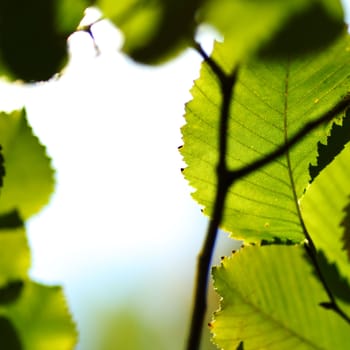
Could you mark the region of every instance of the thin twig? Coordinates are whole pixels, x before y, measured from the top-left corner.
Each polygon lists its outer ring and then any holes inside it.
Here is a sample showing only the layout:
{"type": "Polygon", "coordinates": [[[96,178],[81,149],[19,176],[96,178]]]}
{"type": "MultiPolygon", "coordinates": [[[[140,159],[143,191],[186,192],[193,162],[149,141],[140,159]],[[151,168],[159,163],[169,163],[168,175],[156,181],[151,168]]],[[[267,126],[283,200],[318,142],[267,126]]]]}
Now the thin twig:
{"type": "Polygon", "coordinates": [[[288,150],[294,146],[303,138],[309,133],[314,130],[321,125],[332,120],[334,117],[344,111],[350,104],[350,96],[347,95],[340,101],[330,110],[325,114],[321,117],[313,121],[307,123],[292,137],[288,141],[283,144],[279,146],[273,151],[265,156],[246,165],[236,170],[231,170],[229,177],[231,182],[248,175],[260,169],[281,156],[285,154],[288,150]]]}
{"type": "Polygon", "coordinates": [[[225,204],[225,199],[231,184],[228,180],[229,171],[226,164],[227,144],[227,136],[229,117],[229,112],[234,86],[237,79],[238,68],[230,75],[226,75],[214,61],[206,55],[202,49],[198,44],[198,49],[205,60],[217,76],[222,90],[223,98],[220,116],[219,139],[219,158],[217,166],[217,186],[212,217],[209,223],[204,244],[201,252],[198,257],[198,262],[194,298],[194,302],[189,336],[187,344],[187,350],[198,350],[200,347],[201,336],[207,307],[207,292],[210,268],[219,226],[221,222],[225,204]]]}

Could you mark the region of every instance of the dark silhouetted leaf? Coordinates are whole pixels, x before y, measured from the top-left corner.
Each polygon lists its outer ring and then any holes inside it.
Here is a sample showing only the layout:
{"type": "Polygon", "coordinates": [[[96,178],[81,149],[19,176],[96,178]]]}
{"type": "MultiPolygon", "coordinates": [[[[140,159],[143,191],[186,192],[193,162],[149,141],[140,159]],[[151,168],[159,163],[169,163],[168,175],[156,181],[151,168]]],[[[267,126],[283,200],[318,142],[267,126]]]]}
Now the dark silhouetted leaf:
{"type": "Polygon", "coordinates": [[[27,81],[36,81],[47,80],[62,69],[67,60],[67,49],[66,41],[68,37],[77,27],[83,16],[83,10],[92,2],[88,0],[2,0],[0,4],[0,51],[1,73],[6,74],[9,78],[27,81]]]}
{"type": "Polygon", "coordinates": [[[236,350],[244,350],[244,343],[245,342],[241,341],[238,346],[236,350]]]}
{"type": "Polygon", "coordinates": [[[344,210],[345,214],[344,218],[341,223],[341,225],[344,229],[342,237],[343,244],[344,242],[343,248],[346,252],[349,260],[350,262],[350,204],[348,204],[345,208],[344,210]]]}
{"type": "Polygon", "coordinates": [[[157,0],[153,1],[143,0],[127,0],[118,2],[111,0],[98,0],[96,4],[108,18],[110,18],[124,33],[125,39],[123,50],[133,58],[138,61],[145,63],[158,63],[173,56],[185,48],[192,44],[195,30],[197,24],[195,18],[196,11],[204,1],[202,0],[157,0]]]}
{"type": "Polygon", "coordinates": [[[7,304],[16,301],[18,297],[20,297],[22,290],[24,284],[23,281],[13,281],[9,283],[4,287],[0,288],[0,305],[3,304],[7,304]]]}
{"type": "MultiPolygon", "coordinates": [[[[325,278],[332,291],[333,295],[338,298],[350,304],[350,284],[345,278],[340,275],[337,265],[333,263],[332,264],[328,262],[326,257],[322,251],[318,251],[317,259],[320,267],[325,278]]],[[[314,277],[318,278],[317,272],[313,269],[314,277]]]]}
{"type": "Polygon", "coordinates": [[[340,1],[329,0],[325,1],[309,1],[304,11],[296,12],[291,16],[287,20],[268,45],[263,47],[262,54],[271,58],[286,57],[295,57],[313,51],[318,51],[323,49],[333,41],[345,28],[342,17],[343,15],[340,1]],[[339,10],[335,12],[329,7],[335,5],[336,2],[339,10]]]}
{"type": "Polygon", "coordinates": [[[24,350],[21,344],[20,338],[18,335],[16,330],[12,324],[6,317],[0,316],[0,348],[4,350],[24,350]]]}
{"type": "Polygon", "coordinates": [[[65,37],[56,32],[55,23],[55,12],[54,1],[42,0],[11,0],[11,1],[0,1],[0,47],[1,57],[3,61],[15,78],[21,79],[25,81],[30,81],[47,80],[62,68],[65,63],[67,54],[65,37]]]}
{"type": "Polygon", "coordinates": [[[6,229],[19,228],[23,226],[23,222],[18,213],[17,210],[15,210],[8,213],[0,214],[0,234],[2,233],[1,229],[2,230],[6,229]]]}
{"type": "Polygon", "coordinates": [[[309,170],[311,179],[311,183],[315,177],[338,155],[343,149],[346,143],[350,141],[350,112],[348,109],[345,117],[339,121],[334,122],[332,128],[325,144],[318,142],[317,149],[318,147],[317,165],[311,165],[310,163],[309,170]]]}

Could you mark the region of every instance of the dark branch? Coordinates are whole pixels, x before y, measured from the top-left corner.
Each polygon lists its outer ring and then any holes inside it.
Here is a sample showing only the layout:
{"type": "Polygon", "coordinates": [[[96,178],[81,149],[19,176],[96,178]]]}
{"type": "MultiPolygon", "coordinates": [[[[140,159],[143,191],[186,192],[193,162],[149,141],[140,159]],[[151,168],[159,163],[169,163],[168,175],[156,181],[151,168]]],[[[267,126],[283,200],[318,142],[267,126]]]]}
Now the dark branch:
{"type": "Polygon", "coordinates": [[[260,169],[281,156],[296,144],[309,133],[324,123],[331,121],[334,117],[344,111],[350,104],[350,96],[346,96],[334,106],[334,107],[321,117],[315,120],[305,124],[305,126],[300,130],[290,139],[285,143],[269,154],[260,158],[250,164],[246,165],[239,169],[235,170],[231,170],[229,176],[231,182],[248,175],[260,169]]]}
{"type": "Polygon", "coordinates": [[[234,86],[237,79],[237,69],[230,75],[226,75],[214,61],[206,55],[199,45],[198,49],[205,60],[218,77],[222,91],[223,99],[221,108],[219,134],[219,159],[217,167],[217,186],[212,217],[209,223],[204,244],[198,258],[197,272],[194,296],[194,302],[189,336],[187,344],[187,350],[198,350],[200,347],[200,342],[207,306],[207,290],[211,264],[213,254],[216,240],[224,209],[226,195],[231,184],[228,180],[229,171],[226,164],[228,123],[229,119],[229,111],[233,93],[234,86]]]}
{"type": "Polygon", "coordinates": [[[225,82],[228,77],[218,64],[207,54],[201,46],[200,44],[195,42],[194,45],[194,49],[201,55],[204,60],[212,70],[221,82],[225,82]]]}

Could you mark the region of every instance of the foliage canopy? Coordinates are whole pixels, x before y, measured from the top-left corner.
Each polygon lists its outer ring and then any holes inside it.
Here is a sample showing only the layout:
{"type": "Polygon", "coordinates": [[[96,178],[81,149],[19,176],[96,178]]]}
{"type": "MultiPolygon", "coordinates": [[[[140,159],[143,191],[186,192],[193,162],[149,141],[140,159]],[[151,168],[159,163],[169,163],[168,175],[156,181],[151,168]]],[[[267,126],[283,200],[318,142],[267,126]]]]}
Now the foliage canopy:
{"type": "MultiPolygon", "coordinates": [[[[0,3],[0,75],[9,81],[35,82],[49,79],[62,71],[67,61],[66,38],[77,29],[91,33],[91,25],[78,27],[85,8],[93,4],[124,33],[124,53],[139,62],[156,65],[171,59],[187,48],[195,48],[203,58],[201,72],[192,89],[192,100],[186,104],[186,124],[182,129],[184,145],[180,150],[187,165],[183,174],[194,189],[193,195],[210,219],[206,242],[199,260],[198,276],[188,350],[198,349],[205,308],[205,295],[212,252],[219,227],[244,243],[239,252],[223,259],[221,265],[213,268],[214,285],[222,298],[220,308],[210,324],[214,344],[224,349],[346,349],[350,340],[350,190],[349,186],[350,162],[349,94],[350,88],[350,37],[346,30],[342,3],[336,0],[151,0],[78,0],[7,0],[0,3]],[[224,37],[223,42],[217,42],[210,57],[195,40],[200,25],[209,25],[224,37]]],[[[60,287],[43,286],[29,279],[30,254],[25,233],[25,220],[37,213],[47,204],[54,189],[54,172],[44,147],[32,132],[24,110],[0,113],[0,185],[0,342],[8,349],[73,349],[77,336],[60,287]]]]}

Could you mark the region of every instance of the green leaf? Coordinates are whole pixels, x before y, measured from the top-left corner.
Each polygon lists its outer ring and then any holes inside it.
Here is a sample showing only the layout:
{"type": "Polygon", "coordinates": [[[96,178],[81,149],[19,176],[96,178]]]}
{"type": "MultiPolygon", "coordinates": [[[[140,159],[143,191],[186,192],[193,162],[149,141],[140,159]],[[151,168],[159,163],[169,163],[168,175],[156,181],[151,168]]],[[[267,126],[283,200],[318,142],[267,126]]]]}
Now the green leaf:
{"type": "Polygon", "coordinates": [[[0,113],[0,143],[3,148],[3,154],[5,161],[6,171],[6,175],[4,179],[4,186],[0,193],[0,213],[6,213],[17,210],[21,218],[25,219],[38,212],[43,206],[47,204],[54,187],[53,171],[51,167],[50,161],[45,152],[45,148],[40,143],[36,136],[33,135],[32,130],[27,122],[25,110],[15,111],[9,114],[5,113],[0,113]]]}
{"type": "Polygon", "coordinates": [[[12,322],[20,337],[24,349],[46,350],[48,349],[52,350],[73,349],[77,339],[76,330],[68,312],[66,304],[60,287],[49,287],[27,281],[24,286],[20,297],[16,302],[9,304],[5,307],[0,307],[0,314],[12,322]]]}
{"type": "Polygon", "coordinates": [[[6,230],[1,228],[0,233],[0,287],[2,287],[13,281],[24,280],[27,278],[28,271],[30,264],[30,254],[28,244],[23,226],[18,228],[6,230]]]}
{"type": "Polygon", "coordinates": [[[83,17],[85,9],[94,3],[94,0],[55,0],[56,12],[56,19],[55,24],[57,27],[57,31],[66,35],[67,36],[69,35],[78,28],[79,24],[83,17]]]}
{"type": "MultiPolygon", "coordinates": [[[[267,154],[286,142],[309,121],[313,121],[327,112],[347,95],[350,87],[349,39],[347,35],[322,53],[308,58],[274,61],[255,60],[241,67],[231,104],[228,138],[228,166],[232,169],[237,169],[267,154]]],[[[304,237],[303,226],[298,202],[309,182],[309,166],[316,158],[317,152],[316,145],[319,140],[325,140],[329,126],[311,132],[296,146],[283,156],[258,171],[236,182],[229,190],[221,228],[231,233],[232,237],[251,241],[279,239],[283,241],[290,240],[294,242],[302,241],[304,237]]],[[[204,212],[210,216],[212,211],[216,181],[215,169],[218,159],[218,140],[219,120],[222,98],[217,78],[204,62],[199,78],[192,89],[193,100],[186,105],[186,124],[182,130],[184,142],[181,152],[188,166],[183,173],[195,191],[192,196],[204,207],[204,212]]],[[[219,65],[226,70],[232,62],[227,61],[221,45],[217,45],[213,55],[219,65]]]]}
{"type": "Polygon", "coordinates": [[[349,325],[334,312],[321,307],[318,303],[327,301],[327,296],[317,280],[313,278],[310,268],[304,257],[305,249],[301,246],[268,246],[256,247],[246,247],[229,258],[224,259],[220,267],[214,268],[213,273],[216,289],[222,298],[221,308],[216,314],[211,326],[214,342],[221,348],[225,350],[233,350],[244,340],[244,350],[257,349],[281,350],[308,349],[328,349],[347,350],[350,339],[349,325]]]}
{"type": "Polygon", "coordinates": [[[282,1],[266,0],[253,1],[239,0],[225,0],[219,1],[213,0],[207,2],[201,12],[201,21],[211,24],[219,30],[225,37],[227,52],[233,62],[237,62],[263,47],[265,55],[272,57],[288,56],[292,54],[310,53],[312,51],[321,49],[332,42],[341,32],[344,26],[343,13],[341,2],[332,0],[311,1],[307,0],[286,0],[282,1]]]}
{"type": "Polygon", "coordinates": [[[344,225],[344,220],[346,220],[349,203],[350,189],[348,177],[350,172],[350,144],[347,144],[344,149],[317,177],[310,186],[302,199],[301,206],[305,223],[308,230],[317,248],[323,251],[330,263],[336,263],[342,276],[346,278],[350,283],[350,269],[347,251],[343,249],[343,243],[342,238],[347,235],[347,229],[344,225]]]}
{"type": "Polygon", "coordinates": [[[204,23],[212,25],[223,34],[228,44],[228,52],[233,55],[235,62],[251,54],[266,44],[270,44],[267,51],[268,55],[288,55],[292,52],[308,52],[325,47],[330,43],[340,34],[344,27],[342,6],[340,0],[321,0],[317,1],[301,0],[286,0],[282,1],[270,0],[249,1],[241,0],[153,0],[130,0],[117,2],[112,0],[97,0],[96,4],[108,18],[112,20],[123,32],[125,39],[123,50],[133,58],[144,63],[157,63],[169,58],[178,53],[185,48],[192,45],[195,31],[198,25],[204,23]]]}
{"type": "Polygon", "coordinates": [[[156,63],[161,62],[175,55],[185,48],[192,44],[196,26],[195,17],[196,11],[204,0],[157,0],[153,1],[143,0],[130,0],[117,2],[112,0],[99,0],[95,3],[102,11],[104,15],[111,19],[123,32],[125,39],[123,51],[136,60],[145,63],[156,63]]]}
{"type": "Polygon", "coordinates": [[[0,189],[3,185],[3,179],[5,175],[4,156],[3,158],[2,146],[0,144],[0,189]]]}

